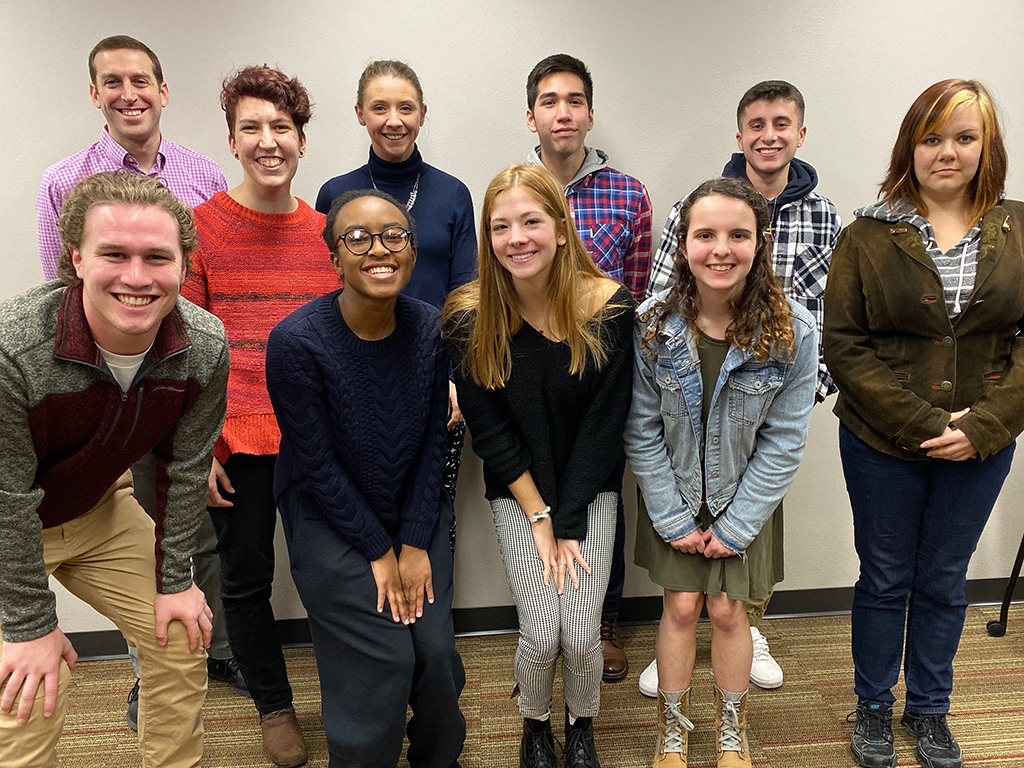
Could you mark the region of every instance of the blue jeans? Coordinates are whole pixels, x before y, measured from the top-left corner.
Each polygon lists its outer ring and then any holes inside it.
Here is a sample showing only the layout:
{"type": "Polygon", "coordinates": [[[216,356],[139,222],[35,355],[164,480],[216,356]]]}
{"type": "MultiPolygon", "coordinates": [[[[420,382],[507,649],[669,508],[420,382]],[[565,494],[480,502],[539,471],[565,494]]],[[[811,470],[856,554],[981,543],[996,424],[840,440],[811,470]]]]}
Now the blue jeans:
{"type": "Polygon", "coordinates": [[[852,650],[855,669],[855,691],[861,701],[894,703],[892,688],[898,681],[902,654],[906,688],[906,709],[919,714],[948,713],[953,674],[952,665],[962,631],[967,603],[964,590],[969,563],[1011,465],[1015,445],[1011,444],[983,461],[975,459],[959,462],[936,459],[912,461],[890,456],[871,447],[840,425],[840,452],[854,519],[855,546],[860,560],[860,575],[856,585],[852,609],[852,650]]]}

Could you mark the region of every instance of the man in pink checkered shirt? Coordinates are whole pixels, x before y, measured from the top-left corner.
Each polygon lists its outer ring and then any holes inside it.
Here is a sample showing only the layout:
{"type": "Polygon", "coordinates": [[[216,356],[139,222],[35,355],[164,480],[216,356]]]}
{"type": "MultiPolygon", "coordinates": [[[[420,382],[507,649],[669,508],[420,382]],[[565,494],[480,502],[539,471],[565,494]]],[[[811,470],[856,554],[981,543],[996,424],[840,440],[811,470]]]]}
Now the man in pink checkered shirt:
{"type": "Polygon", "coordinates": [[[100,41],[89,55],[90,91],[93,102],[106,118],[106,126],[99,141],[90,147],[51,166],[45,171],[37,201],[38,235],[41,265],[45,279],[54,280],[62,244],[57,229],[57,221],[64,197],[83,177],[99,172],[124,170],[159,177],[178,198],[191,207],[201,204],[216,192],[228,189],[220,167],[210,158],[164,139],[160,132],[160,117],[169,95],[158,58],[146,45],[128,36],[113,36],[100,41]]]}

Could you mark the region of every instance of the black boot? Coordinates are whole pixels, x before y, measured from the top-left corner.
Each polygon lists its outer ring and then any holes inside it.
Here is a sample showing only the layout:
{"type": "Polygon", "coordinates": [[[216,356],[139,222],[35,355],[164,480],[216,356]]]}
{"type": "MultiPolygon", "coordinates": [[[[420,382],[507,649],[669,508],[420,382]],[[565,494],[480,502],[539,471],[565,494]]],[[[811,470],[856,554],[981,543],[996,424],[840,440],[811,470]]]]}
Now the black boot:
{"type": "Polygon", "coordinates": [[[567,705],[565,721],[565,741],[564,754],[565,768],[600,768],[600,763],[596,754],[594,739],[592,718],[586,717],[577,717],[575,723],[571,724],[569,720],[569,710],[567,705]]]}
{"type": "Polygon", "coordinates": [[[524,718],[523,734],[520,749],[520,768],[558,768],[551,725],[550,718],[542,721],[534,718],[524,718]]]}

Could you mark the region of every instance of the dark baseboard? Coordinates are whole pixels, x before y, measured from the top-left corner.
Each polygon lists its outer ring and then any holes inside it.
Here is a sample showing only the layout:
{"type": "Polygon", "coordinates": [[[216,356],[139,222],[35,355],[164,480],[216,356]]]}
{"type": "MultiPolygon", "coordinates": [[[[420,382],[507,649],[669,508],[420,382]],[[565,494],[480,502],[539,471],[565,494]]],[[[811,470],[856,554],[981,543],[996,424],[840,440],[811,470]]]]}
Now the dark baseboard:
{"type": "MultiPolygon", "coordinates": [[[[849,613],[854,587],[777,591],[766,612],[768,617],[806,616],[849,613]]],[[[456,634],[465,635],[515,631],[518,626],[515,606],[502,606],[453,609],[453,617],[456,634]]],[[[82,660],[124,656],[126,652],[125,642],[117,630],[69,633],[68,636],[82,660]]],[[[641,624],[657,622],[661,617],[662,601],[660,596],[622,598],[618,620],[624,624],[641,624]]],[[[997,604],[1002,602],[1007,584],[1006,579],[980,579],[968,581],[965,590],[968,601],[972,604],[997,604]]],[[[283,645],[290,646],[308,646],[311,641],[307,619],[287,619],[276,622],[283,645]]],[[[1024,601],[1024,579],[1017,584],[1014,594],[1014,601],[1024,601]]]]}

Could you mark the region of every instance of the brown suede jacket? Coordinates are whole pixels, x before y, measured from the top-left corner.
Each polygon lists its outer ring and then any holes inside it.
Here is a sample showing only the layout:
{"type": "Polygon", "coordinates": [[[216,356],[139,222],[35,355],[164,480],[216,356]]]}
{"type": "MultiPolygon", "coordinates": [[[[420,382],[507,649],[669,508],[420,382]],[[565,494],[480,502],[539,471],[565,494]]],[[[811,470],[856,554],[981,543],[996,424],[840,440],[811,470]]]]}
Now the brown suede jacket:
{"type": "Polygon", "coordinates": [[[825,297],[823,342],[825,363],[840,391],[834,412],[848,429],[871,446],[887,454],[908,459],[923,459],[920,443],[943,432],[953,412],[969,407],[970,412],[952,424],[968,436],[982,460],[1012,442],[1024,428],[1024,287],[1024,203],[1005,200],[983,216],[975,286],[968,304],[953,324],[949,321],[941,280],[913,225],[860,217],[844,230],[834,249],[825,297]]]}

